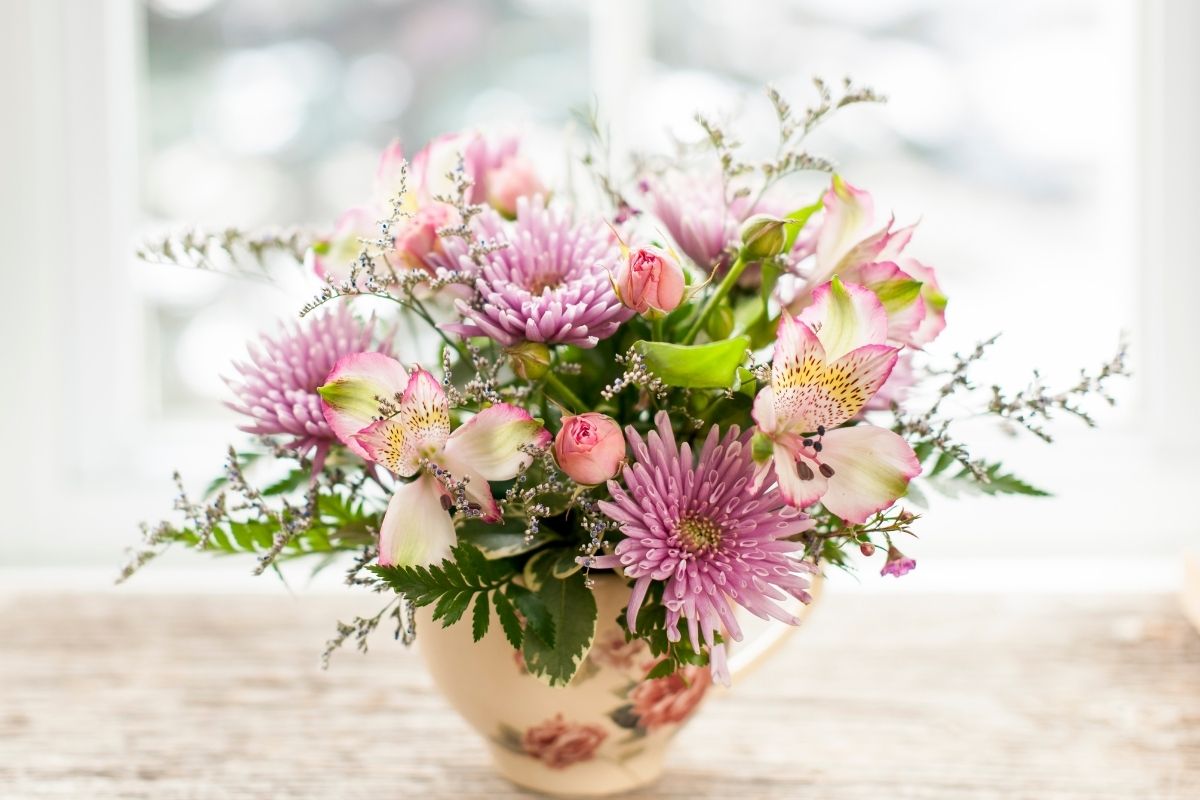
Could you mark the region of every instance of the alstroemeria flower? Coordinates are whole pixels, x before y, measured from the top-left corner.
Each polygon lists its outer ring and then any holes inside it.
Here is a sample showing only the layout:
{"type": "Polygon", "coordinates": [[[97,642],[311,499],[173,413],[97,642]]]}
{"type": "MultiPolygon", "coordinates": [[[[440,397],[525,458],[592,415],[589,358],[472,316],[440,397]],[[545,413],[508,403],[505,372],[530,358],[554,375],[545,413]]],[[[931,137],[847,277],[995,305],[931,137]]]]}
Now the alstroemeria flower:
{"type": "Polygon", "coordinates": [[[814,303],[798,317],[783,313],[774,353],[770,384],[756,396],[752,413],[767,447],[755,447],[761,481],[772,464],[782,494],[791,505],[801,509],[819,501],[832,513],[851,523],[861,523],[905,494],[909,480],[920,473],[920,464],[906,440],[886,429],[866,424],[838,427],[855,417],[885,382],[897,361],[899,349],[886,344],[889,317],[877,297],[862,285],[844,284],[836,277],[813,292],[814,303]]]}
{"type": "Polygon", "coordinates": [[[497,522],[502,517],[488,482],[512,479],[533,459],[523,448],[527,445],[547,446],[552,436],[522,408],[501,403],[482,410],[452,432],[447,398],[438,380],[419,366],[409,374],[397,360],[375,353],[360,353],[341,359],[320,391],[325,417],[339,439],[356,452],[403,478],[416,478],[396,487],[382,521],[379,544],[379,563],[408,566],[435,563],[448,556],[457,536],[448,508],[463,504],[487,522],[497,522]],[[379,419],[380,400],[396,398],[394,414],[379,419]]]}
{"type": "MultiPolygon", "coordinates": [[[[916,225],[895,229],[893,217],[883,227],[876,227],[873,201],[869,193],[853,186],[835,174],[830,188],[823,197],[824,214],[815,236],[814,267],[808,278],[808,287],[814,287],[826,282],[836,275],[847,281],[865,286],[878,296],[889,316],[889,340],[919,347],[932,341],[945,326],[946,297],[941,293],[932,269],[902,254],[915,231],[916,225]]],[[[802,292],[790,309],[794,312],[801,310],[809,300],[808,292],[802,292]]]]}

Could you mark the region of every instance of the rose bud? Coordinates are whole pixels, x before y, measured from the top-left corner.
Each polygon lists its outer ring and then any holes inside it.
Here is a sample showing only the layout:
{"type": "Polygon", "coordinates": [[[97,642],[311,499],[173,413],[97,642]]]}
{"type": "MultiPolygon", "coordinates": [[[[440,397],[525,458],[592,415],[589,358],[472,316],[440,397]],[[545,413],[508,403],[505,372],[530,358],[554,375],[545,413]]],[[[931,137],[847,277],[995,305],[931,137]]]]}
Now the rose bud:
{"type": "Polygon", "coordinates": [[[625,440],[617,422],[604,414],[590,412],[575,416],[564,416],[553,445],[554,454],[559,467],[573,480],[584,485],[597,485],[615,476],[620,469],[626,454],[625,440]]]}
{"type": "Polygon", "coordinates": [[[513,155],[504,160],[498,167],[490,171],[486,176],[487,200],[490,205],[507,218],[515,218],[517,207],[517,201],[521,198],[545,193],[545,188],[530,162],[521,156],[513,155]]]}
{"type": "Polygon", "coordinates": [[[785,227],[787,220],[765,214],[755,214],[746,219],[740,230],[740,236],[743,246],[743,258],[754,261],[775,257],[782,253],[786,244],[785,227]]]}
{"type": "Polygon", "coordinates": [[[642,314],[649,312],[670,312],[680,304],[684,293],[684,274],[678,262],[671,254],[657,248],[645,247],[628,251],[613,280],[615,290],[622,304],[642,314]]]}

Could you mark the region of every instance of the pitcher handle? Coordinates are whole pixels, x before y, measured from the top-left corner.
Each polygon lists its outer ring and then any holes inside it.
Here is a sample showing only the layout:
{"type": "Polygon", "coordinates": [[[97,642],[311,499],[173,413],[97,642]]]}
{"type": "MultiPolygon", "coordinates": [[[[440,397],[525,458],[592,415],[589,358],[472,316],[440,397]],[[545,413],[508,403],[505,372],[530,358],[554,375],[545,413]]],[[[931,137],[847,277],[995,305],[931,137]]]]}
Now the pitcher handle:
{"type": "Polygon", "coordinates": [[[780,623],[772,624],[766,632],[736,644],[729,658],[729,668],[732,678],[736,682],[757,668],[773,653],[777,650],[792,633],[806,621],[821,594],[825,578],[818,572],[813,576],[809,591],[812,596],[812,601],[806,605],[794,600],[799,607],[795,612],[802,622],[797,625],[789,625],[780,623]]]}

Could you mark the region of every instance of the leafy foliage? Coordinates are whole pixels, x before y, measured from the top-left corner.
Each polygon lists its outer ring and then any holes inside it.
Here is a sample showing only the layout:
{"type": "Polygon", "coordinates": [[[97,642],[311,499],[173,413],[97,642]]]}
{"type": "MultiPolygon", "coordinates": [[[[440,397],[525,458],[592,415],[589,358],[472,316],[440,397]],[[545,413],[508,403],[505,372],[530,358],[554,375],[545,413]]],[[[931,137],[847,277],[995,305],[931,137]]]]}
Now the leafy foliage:
{"type": "Polygon", "coordinates": [[[632,348],[643,357],[647,368],[664,383],[670,386],[690,388],[727,388],[733,385],[737,374],[737,369],[742,363],[750,343],[749,337],[740,336],[731,339],[700,345],[684,345],[661,342],[637,341],[632,348]]]}
{"type": "Polygon", "coordinates": [[[590,647],[595,634],[597,615],[596,602],[581,572],[576,572],[564,578],[556,578],[552,571],[553,562],[549,559],[540,559],[540,585],[528,596],[540,599],[553,626],[553,640],[548,642],[539,630],[545,623],[526,625],[523,648],[527,669],[553,686],[566,685],[574,677],[590,647]]]}
{"type": "MultiPolygon", "coordinates": [[[[702,666],[708,663],[707,654],[693,650],[688,636],[682,636],[678,642],[668,640],[662,595],[664,584],[656,581],[651,584],[635,623],[636,632],[630,630],[624,612],[616,620],[625,633],[627,642],[639,638],[645,641],[652,655],[663,659],[651,672],[648,677],[661,677],[672,674],[685,666],[702,666]]],[[[718,634],[716,638],[718,642],[722,639],[718,634]]]]}

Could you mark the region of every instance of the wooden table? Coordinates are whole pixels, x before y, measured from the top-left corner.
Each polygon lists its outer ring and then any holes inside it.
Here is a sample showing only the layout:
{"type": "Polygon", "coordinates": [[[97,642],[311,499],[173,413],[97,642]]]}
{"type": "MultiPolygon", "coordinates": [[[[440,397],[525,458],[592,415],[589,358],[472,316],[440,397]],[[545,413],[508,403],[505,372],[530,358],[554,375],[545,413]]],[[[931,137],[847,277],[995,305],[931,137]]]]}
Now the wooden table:
{"type": "MultiPolygon", "coordinates": [[[[830,594],[811,620],[769,664],[711,702],[676,742],[670,774],[646,798],[954,798],[1200,798],[1200,639],[1167,596],[989,596],[830,594]]],[[[325,674],[316,669],[317,655],[336,618],[364,610],[354,599],[337,597],[82,595],[0,594],[0,798],[223,800],[227,798],[528,798],[491,773],[481,744],[432,690],[418,658],[381,632],[369,657],[343,652],[325,674]]]]}

